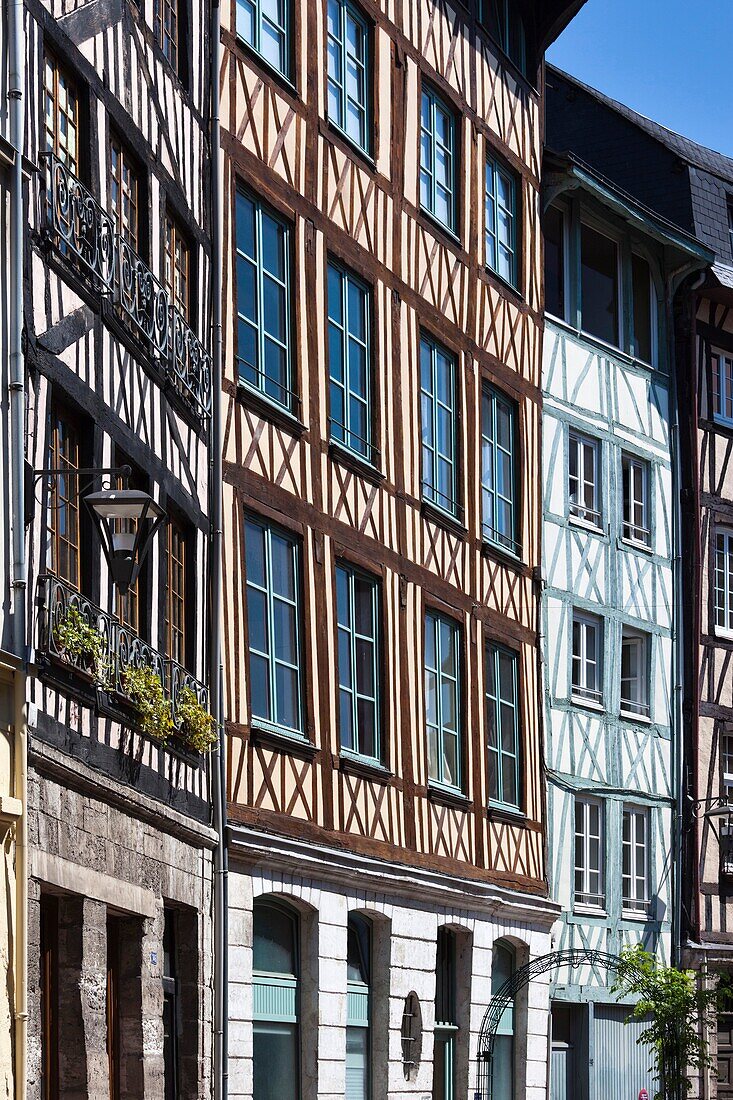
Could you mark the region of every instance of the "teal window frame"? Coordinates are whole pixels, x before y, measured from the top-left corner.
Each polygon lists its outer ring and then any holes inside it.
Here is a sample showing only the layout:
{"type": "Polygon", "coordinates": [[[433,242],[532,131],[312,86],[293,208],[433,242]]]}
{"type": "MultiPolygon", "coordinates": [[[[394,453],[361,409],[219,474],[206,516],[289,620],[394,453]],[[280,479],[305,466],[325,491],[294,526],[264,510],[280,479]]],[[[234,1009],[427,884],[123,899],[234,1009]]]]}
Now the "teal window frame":
{"type": "Polygon", "coordinates": [[[339,561],[336,566],[336,600],[339,732],[341,749],[372,762],[380,763],[382,750],[380,700],[380,600],[381,592],[379,581],[347,562],[339,561]],[[357,630],[357,610],[356,587],[357,581],[369,586],[371,601],[372,635],[357,630]],[[374,717],[374,754],[362,750],[365,737],[360,731],[359,712],[360,701],[372,705],[374,717]],[[344,695],[350,696],[352,744],[345,744],[341,708],[344,695]],[[373,694],[359,691],[360,670],[366,662],[359,659],[370,652],[369,666],[373,688],[373,694]],[[347,588],[348,608],[342,606],[339,576],[344,578],[347,588]],[[348,684],[344,674],[342,649],[348,649],[348,684]]]}
{"type": "Polygon", "coordinates": [[[289,82],[291,78],[292,60],[292,44],[291,39],[292,15],[291,0],[236,0],[236,36],[246,44],[270,67],[289,82]],[[266,47],[267,40],[278,43],[278,57],[275,61],[271,53],[266,47]],[[251,33],[247,31],[246,23],[248,16],[251,24],[251,33]]]}
{"type": "Polygon", "coordinates": [[[458,792],[462,791],[462,769],[461,656],[461,628],[457,622],[433,609],[425,611],[424,675],[425,679],[425,722],[428,756],[428,773],[430,785],[458,792]],[[455,781],[448,777],[446,743],[453,738],[455,749],[455,781]],[[445,702],[451,695],[456,727],[451,727],[445,716],[445,702]],[[431,743],[434,743],[434,769],[431,762],[431,743]],[[431,698],[434,704],[431,715],[431,698]]]}
{"type": "Polygon", "coordinates": [[[422,498],[456,520],[462,518],[458,500],[457,423],[456,409],[457,399],[457,366],[455,356],[427,334],[422,333],[420,340],[422,455],[422,498]],[[436,485],[436,481],[447,486],[448,493],[436,485]],[[448,473],[447,481],[442,482],[441,473],[448,473]]]}
{"type": "Polygon", "coordinates": [[[355,145],[368,155],[371,150],[371,113],[369,104],[371,85],[371,48],[369,23],[359,8],[349,0],[327,0],[327,109],[329,121],[355,145]],[[356,114],[356,133],[352,130],[351,121],[356,114]]]}
{"type": "Polygon", "coordinates": [[[357,913],[350,913],[348,919],[348,935],[351,942],[349,946],[357,945],[362,971],[362,979],[347,978],[346,1071],[347,1075],[346,1100],[370,1100],[372,1093],[372,1075],[371,1070],[372,1050],[373,984],[373,925],[367,918],[357,913]],[[350,1039],[353,1050],[362,1047],[364,1055],[363,1063],[364,1071],[360,1088],[356,1087],[354,1081],[348,1081],[350,1039]],[[367,981],[363,980],[365,970],[367,981]]]}
{"type": "Polygon", "coordinates": [[[521,810],[523,794],[521,778],[521,734],[519,684],[519,653],[507,647],[487,640],[486,645],[486,692],[489,774],[489,804],[501,807],[507,807],[516,812],[521,810]],[[502,659],[511,661],[511,673],[512,691],[511,698],[506,698],[502,693],[501,663],[502,659]],[[514,783],[514,797],[505,789],[507,785],[505,771],[507,763],[514,783]],[[507,731],[504,727],[508,711],[511,716],[511,727],[507,731]]]}
{"type": "Polygon", "coordinates": [[[304,725],[303,708],[301,613],[300,543],[294,536],[275,525],[249,514],[245,518],[245,552],[247,564],[246,578],[251,721],[254,725],[272,729],[302,738],[304,725]],[[278,719],[283,706],[278,704],[278,671],[281,667],[295,674],[296,690],[297,723],[292,725],[278,719]],[[273,559],[272,546],[275,537],[289,549],[293,581],[291,594],[275,591],[273,584],[273,559]],[[254,712],[251,687],[253,658],[263,662],[267,668],[266,678],[269,715],[261,715],[254,712]],[[262,565],[263,584],[256,582],[252,577],[250,541],[252,528],[257,528],[262,534],[264,545],[264,559],[262,565]],[[291,609],[294,633],[293,642],[295,661],[289,661],[277,656],[278,648],[282,653],[282,640],[278,636],[278,622],[282,623],[288,614],[287,608],[291,609]],[[268,649],[261,649],[253,645],[253,607],[256,602],[264,605],[264,615],[261,626],[268,649]],[[285,609],[278,615],[280,604],[285,609]]]}
{"type": "Polygon", "coordinates": [[[436,986],[434,1047],[433,1100],[456,1100],[457,1094],[456,1067],[456,1050],[459,1030],[457,1014],[456,981],[456,934],[450,929],[442,927],[438,929],[436,947],[436,986]],[[438,1048],[442,1051],[442,1059],[438,1058],[438,1048]],[[438,1066],[443,1070],[438,1077],[438,1066]]]}
{"type": "Polygon", "coordinates": [[[257,393],[267,401],[295,415],[299,412],[300,402],[293,388],[291,271],[291,228],[287,221],[241,186],[236,188],[236,217],[237,359],[239,380],[248,389],[257,393]],[[275,372],[267,365],[275,355],[279,360],[279,369],[275,372]],[[269,254],[272,250],[267,243],[276,247],[276,258],[269,254]],[[246,224],[251,216],[251,241],[246,224]],[[245,347],[254,355],[245,356],[245,347]]]}
{"type": "Polygon", "coordinates": [[[427,83],[423,83],[421,93],[420,157],[419,174],[420,206],[438,223],[455,235],[457,224],[457,193],[458,179],[456,150],[458,129],[455,113],[446,101],[427,83]],[[441,216],[439,209],[444,200],[446,208],[446,216],[441,216]],[[440,135],[441,128],[445,136],[440,135]]]}
{"type": "Polygon", "coordinates": [[[372,353],[371,336],[372,292],[368,285],[339,263],[329,259],[327,276],[328,296],[328,343],[330,410],[329,425],[331,439],[373,465],[378,462],[379,453],[373,445],[372,353]],[[363,434],[354,427],[360,409],[363,414],[363,434]],[[339,402],[343,410],[343,421],[339,420],[333,413],[339,402]]]}
{"type": "Polygon", "coordinates": [[[522,547],[517,537],[518,529],[518,464],[516,460],[517,438],[517,404],[490,385],[485,385],[482,390],[482,459],[481,482],[482,510],[482,534],[485,541],[497,546],[517,557],[521,557],[522,547]],[[508,420],[508,443],[502,442],[498,416],[503,412],[508,420]],[[508,529],[505,529],[505,518],[508,512],[509,519],[508,529]]]}
{"type": "Polygon", "coordinates": [[[517,177],[494,157],[487,157],[485,169],[485,265],[514,289],[518,290],[519,278],[518,247],[520,221],[517,200],[519,191],[517,177]]]}
{"type": "MultiPolygon", "coordinates": [[[[288,1035],[294,1050],[294,1067],[295,1077],[289,1094],[277,1093],[284,1100],[298,1100],[300,1092],[300,916],[291,907],[267,896],[255,898],[253,910],[253,941],[256,955],[256,918],[258,909],[276,910],[278,914],[290,922],[291,928],[294,966],[291,973],[256,970],[253,960],[253,1071],[254,1085],[253,1100],[261,1100],[257,1088],[257,1036],[288,1035]]],[[[265,1067],[266,1074],[270,1067],[265,1067]]]]}

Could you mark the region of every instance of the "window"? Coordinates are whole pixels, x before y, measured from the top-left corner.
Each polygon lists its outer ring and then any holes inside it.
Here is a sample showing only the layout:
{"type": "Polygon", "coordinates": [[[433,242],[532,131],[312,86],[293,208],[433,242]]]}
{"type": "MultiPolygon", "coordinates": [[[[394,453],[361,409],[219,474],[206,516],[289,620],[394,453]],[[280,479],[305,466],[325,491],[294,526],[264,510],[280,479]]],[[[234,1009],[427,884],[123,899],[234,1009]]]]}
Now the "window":
{"type": "Polygon", "coordinates": [[[729,233],[729,239],[731,255],[733,259],[733,201],[729,198],[727,206],[729,233]]]}
{"type": "Polygon", "coordinates": [[[456,1043],[458,1027],[456,996],[456,935],[451,929],[439,928],[437,940],[435,1023],[434,1042],[433,1100],[456,1100],[456,1043]]]}
{"type": "Polygon", "coordinates": [[[459,628],[454,622],[430,610],[425,617],[425,703],[428,749],[428,774],[431,781],[455,789],[460,789],[461,777],[459,670],[459,628]]]}
{"type": "Polygon", "coordinates": [[[178,1051],[179,1047],[179,1004],[176,959],[175,916],[172,910],[166,907],[164,911],[163,955],[162,981],[163,991],[163,1054],[164,1076],[164,1100],[176,1100],[179,1093],[178,1051]]]}
{"type": "Polygon", "coordinates": [[[603,908],[605,904],[604,875],[604,860],[603,805],[595,800],[588,800],[575,797],[575,880],[574,899],[576,905],[591,906],[603,908]]]}
{"type": "Polygon", "coordinates": [[[254,1006],[253,1039],[253,1100],[298,1100],[300,1093],[299,1082],[300,1070],[299,937],[299,922],[296,912],[284,904],[258,899],[254,901],[253,924],[253,984],[254,1006]]]}
{"type": "Polygon", "coordinates": [[[295,400],[291,385],[289,255],[290,251],[290,232],[287,224],[260,203],[238,189],[236,200],[238,334],[237,354],[240,378],[246,384],[292,412],[295,400]]]}
{"type": "Polygon", "coordinates": [[[58,947],[59,917],[58,900],[57,896],[42,894],[40,901],[40,984],[41,1050],[42,1078],[40,1100],[58,1100],[59,1094],[59,999],[58,986],[59,954],[58,947]]]}
{"type": "MultiPolygon", "coordinates": [[[[124,596],[114,585],[116,615],[120,622],[136,633],[140,635],[141,621],[141,586],[141,579],[147,563],[143,563],[141,570],[132,582],[124,596]]],[[[115,449],[115,464],[118,469],[125,465],[130,465],[132,472],[127,484],[127,488],[147,491],[147,485],[125,454],[115,449]]],[[[119,519],[114,521],[115,535],[128,535],[133,539],[137,529],[137,521],[132,519],[119,519]]],[[[117,477],[117,489],[123,489],[124,485],[122,477],[117,477]]]]}
{"type": "Polygon", "coordinates": [[[55,154],[73,174],[79,175],[79,161],[78,138],[80,106],[78,89],[75,81],[51,53],[46,51],[44,61],[44,126],[46,150],[55,154]]]}
{"type": "Polygon", "coordinates": [[[598,703],[602,702],[602,622],[597,616],[583,613],[577,611],[573,611],[572,633],[572,696],[598,703]]]}
{"type": "Polygon", "coordinates": [[[486,696],[489,758],[489,801],[518,808],[520,804],[520,778],[518,672],[518,654],[498,645],[488,644],[486,648],[487,676],[486,696]]]}
{"type": "Polygon", "coordinates": [[[622,864],[622,903],[625,911],[646,913],[649,907],[649,811],[632,807],[624,807],[623,813],[622,864]]]}
{"type": "Polygon", "coordinates": [[[456,228],[456,184],[455,137],[456,125],[453,112],[432,89],[423,85],[421,104],[420,189],[420,205],[430,214],[453,233],[456,228]]]}
{"type": "Polygon", "coordinates": [[[111,210],[117,232],[135,253],[140,253],[140,194],[141,190],[139,174],[121,143],[113,136],[110,147],[110,196],[111,210]]]}
{"type": "MultiPolygon", "coordinates": [[[[492,1100],[515,1100],[514,1041],[514,1026],[515,1004],[513,1000],[506,1008],[498,1024],[495,1037],[493,1062],[491,1067],[492,1079],[492,1100]]],[[[494,944],[492,959],[492,996],[496,994],[512,976],[516,968],[515,953],[510,945],[500,941],[494,944]]]]}
{"type": "Polygon", "coordinates": [[[378,639],[379,589],[377,582],[345,563],[336,566],[340,743],[342,747],[370,759],[380,759],[378,639]]]}
{"type": "Polygon", "coordinates": [[[524,27],[516,0],[483,0],[483,20],[489,32],[502,50],[512,61],[522,73],[526,75],[526,48],[524,27]]]}
{"type": "Polygon", "coordinates": [[[179,69],[180,27],[178,0],[155,0],[154,21],[156,40],[164,56],[177,74],[179,69]]]}
{"type": "Polygon", "coordinates": [[[169,516],[167,525],[166,544],[165,640],[166,655],[184,667],[187,663],[186,598],[187,564],[187,535],[183,527],[173,516],[169,516]]]}
{"type": "Polygon", "coordinates": [[[583,331],[615,346],[619,345],[619,288],[618,251],[616,242],[584,224],[581,228],[581,306],[583,331]]]}
{"type": "Polygon", "coordinates": [[[485,231],[486,265],[514,287],[518,287],[517,228],[517,182],[514,176],[493,159],[488,159],[485,170],[485,231]]]}
{"type": "Polygon", "coordinates": [[[245,522],[247,603],[249,635],[249,664],[252,718],[292,732],[302,733],[300,652],[299,593],[299,549],[294,539],[280,530],[254,519],[245,522]]]}
{"type": "Polygon", "coordinates": [[[190,300],[191,280],[191,250],[186,237],[171,214],[167,212],[165,220],[165,285],[174,306],[186,324],[190,324],[191,304],[190,300]]]}
{"type": "Polygon", "coordinates": [[[328,116],[361,150],[368,151],[369,140],[368,135],[369,119],[368,108],[369,70],[369,30],[365,19],[355,5],[346,0],[328,0],[327,12],[328,116]]]}
{"type": "Polygon", "coordinates": [[[544,217],[545,283],[545,307],[547,312],[564,321],[566,315],[565,302],[565,217],[563,211],[556,207],[551,206],[546,211],[544,217]]]}
{"type": "Polygon", "coordinates": [[[728,632],[733,632],[733,530],[722,530],[718,529],[715,533],[714,602],[715,600],[715,622],[716,628],[728,632]]]}
{"type": "Polygon", "coordinates": [[[518,540],[517,504],[515,458],[516,420],[516,405],[491,387],[485,387],[482,393],[482,528],[484,538],[517,555],[522,552],[518,540]]]}
{"type": "Polygon", "coordinates": [[[721,732],[720,743],[721,781],[721,796],[725,804],[733,804],[733,728],[728,727],[728,731],[721,732]]]}
{"type": "Polygon", "coordinates": [[[733,357],[727,356],[720,352],[713,352],[711,356],[713,377],[713,402],[714,418],[733,426],[733,357]]]}
{"type": "Polygon", "coordinates": [[[290,9],[289,0],[237,0],[236,15],[236,34],[250,46],[270,65],[287,79],[290,79],[290,50],[289,35],[290,9]]]}
{"type": "Polygon", "coordinates": [[[371,1060],[370,1039],[372,1010],[371,999],[371,962],[372,930],[370,922],[359,914],[351,914],[348,920],[347,963],[346,1089],[345,1100],[370,1100],[370,1064],[371,1060]]]}
{"type": "Polygon", "coordinates": [[[80,434],[78,425],[64,411],[56,410],[51,417],[48,468],[62,471],[49,479],[49,568],[59,578],[75,588],[80,588],[80,539],[79,478],[77,472],[80,467],[80,434]]]}
{"type": "Polygon", "coordinates": [[[330,384],[330,429],[332,438],[371,462],[375,458],[372,446],[370,332],[371,293],[361,281],[334,263],[328,264],[328,345],[330,384]]]}
{"type": "Polygon", "coordinates": [[[633,355],[648,364],[653,363],[654,353],[654,327],[656,320],[656,300],[649,262],[637,254],[631,254],[631,272],[633,311],[633,355]]]}
{"type": "Polygon", "coordinates": [[[569,514],[581,519],[595,527],[601,527],[600,481],[600,449],[598,441],[570,430],[569,437],[569,514]]]}
{"type": "Polygon", "coordinates": [[[649,487],[650,473],[648,462],[623,453],[622,460],[623,503],[623,539],[648,546],[651,540],[649,487]]]}
{"type": "Polygon", "coordinates": [[[423,498],[452,515],[457,515],[456,403],[455,358],[431,339],[423,335],[420,342],[421,382],[422,456],[423,477],[422,486],[423,498]]]}
{"type": "Polygon", "coordinates": [[[621,712],[648,717],[650,713],[649,690],[649,639],[647,634],[630,630],[624,627],[622,634],[621,673],[621,712]]]}

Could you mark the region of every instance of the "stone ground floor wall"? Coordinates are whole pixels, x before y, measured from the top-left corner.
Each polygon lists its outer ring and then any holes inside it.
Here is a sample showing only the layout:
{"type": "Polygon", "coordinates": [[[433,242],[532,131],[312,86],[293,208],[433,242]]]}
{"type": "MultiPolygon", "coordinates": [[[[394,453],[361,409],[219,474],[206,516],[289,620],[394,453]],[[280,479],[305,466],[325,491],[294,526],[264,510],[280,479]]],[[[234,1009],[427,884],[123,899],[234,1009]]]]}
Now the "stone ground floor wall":
{"type": "MultiPolygon", "coordinates": [[[[709,1020],[710,1026],[704,1029],[712,1065],[699,1069],[691,1069],[689,1075],[691,1086],[688,1100],[728,1100],[733,1094],[733,1003],[723,1004],[716,1020],[709,1020]],[[726,1007],[732,1008],[730,1012],[725,1011],[726,1007]]],[[[681,965],[694,971],[702,988],[711,988],[713,975],[719,974],[724,975],[728,982],[733,982],[733,943],[715,942],[682,947],[681,965]]],[[[726,934],[719,934],[721,941],[726,934]]]]}
{"type": "Polygon", "coordinates": [[[50,747],[35,744],[28,784],[30,842],[28,1100],[42,1100],[41,913],[53,909],[58,961],[56,1002],[59,1094],[68,1100],[108,1100],[107,1009],[108,929],[113,928],[118,951],[120,981],[119,1020],[121,1095],[143,1100],[163,1100],[163,935],[165,906],[170,910],[176,931],[175,968],[179,980],[180,1100],[201,1100],[210,1096],[212,1013],[212,867],[213,831],[104,776],[50,747]]]}
{"type": "MultiPolygon", "coordinates": [[[[300,994],[301,1100],[344,1100],[345,1088],[347,1001],[347,920],[352,911],[366,915],[372,922],[372,1093],[381,1100],[412,1097],[427,1100],[432,1095],[436,984],[436,944],[439,927],[453,928],[461,945],[457,965],[457,1009],[460,1027],[457,1048],[457,1096],[464,1099],[474,1096],[479,1028],[492,995],[492,947],[499,938],[514,945],[518,965],[551,950],[550,928],[557,911],[542,899],[526,900],[509,891],[472,889],[471,884],[438,875],[425,876],[375,860],[365,862],[340,851],[333,866],[327,853],[304,846],[302,852],[273,836],[247,837],[235,827],[231,831],[229,889],[229,1091],[230,1100],[250,1100],[253,1086],[253,904],[256,898],[268,896],[286,901],[300,913],[301,935],[300,994]],[[420,1063],[413,1080],[406,1080],[403,1059],[402,1029],[406,998],[413,992],[418,996],[422,1021],[420,1063]]],[[[515,1008],[516,1095],[531,1100],[546,1100],[549,1041],[549,978],[539,978],[519,993],[515,1008]]]]}

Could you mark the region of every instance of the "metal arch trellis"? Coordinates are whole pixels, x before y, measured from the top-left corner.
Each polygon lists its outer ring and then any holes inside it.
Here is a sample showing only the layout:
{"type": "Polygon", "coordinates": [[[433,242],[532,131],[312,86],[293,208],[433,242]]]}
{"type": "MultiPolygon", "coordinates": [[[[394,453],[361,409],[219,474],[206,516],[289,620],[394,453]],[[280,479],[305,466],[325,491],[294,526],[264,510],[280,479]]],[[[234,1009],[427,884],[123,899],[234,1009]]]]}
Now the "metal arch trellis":
{"type": "Polygon", "coordinates": [[[553,952],[536,958],[516,971],[511,976],[492,997],[483,1019],[479,1035],[477,1062],[477,1088],[474,1094],[474,1100],[492,1100],[492,1066],[496,1033],[503,1014],[518,992],[538,976],[552,970],[567,967],[575,969],[582,965],[600,966],[608,970],[615,970],[621,961],[618,956],[604,952],[590,949],[579,949],[553,952]]]}

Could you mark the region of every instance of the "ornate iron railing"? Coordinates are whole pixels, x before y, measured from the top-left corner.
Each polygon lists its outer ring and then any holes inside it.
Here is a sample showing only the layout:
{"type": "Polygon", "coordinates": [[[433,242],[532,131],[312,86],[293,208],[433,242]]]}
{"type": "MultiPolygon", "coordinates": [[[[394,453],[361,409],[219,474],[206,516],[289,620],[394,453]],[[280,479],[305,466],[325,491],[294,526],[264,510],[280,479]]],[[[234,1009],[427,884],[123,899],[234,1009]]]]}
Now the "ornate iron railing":
{"type": "Polygon", "coordinates": [[[180,691],[188,686],[203,707],[208,708],[208,693],[206,687],[181,665],[162,654],[114,616],[104,611],[70,585],[49,573],[39,577],[38,603],[42,612],[39,622],[38,650],[64,666],[97,681],[99,687],[125,699],[124,674],[126,669],[148,667],[157,675],[170,702],[174,724],[178,728],[177,714],[180,691]],[[93,662],[82,654],[65,648],[59,637],[59,628],[72,607],[77,609],[84,623],[98,633],[101,640],[97,662],[93,662]]]}
{"type": "Polygon", "coordinates": [[[170,293],[125,239],[115,231],[115,223],[61,159],[50,151],[38,155],[45,168],[40,205],[40,218],[44,239],[91,281],[93,288],[112,302],[118,317],[166,374],[173,387],[199,415],[208,416],[211,400],[211,356],[171,301],[170,293]]]}

